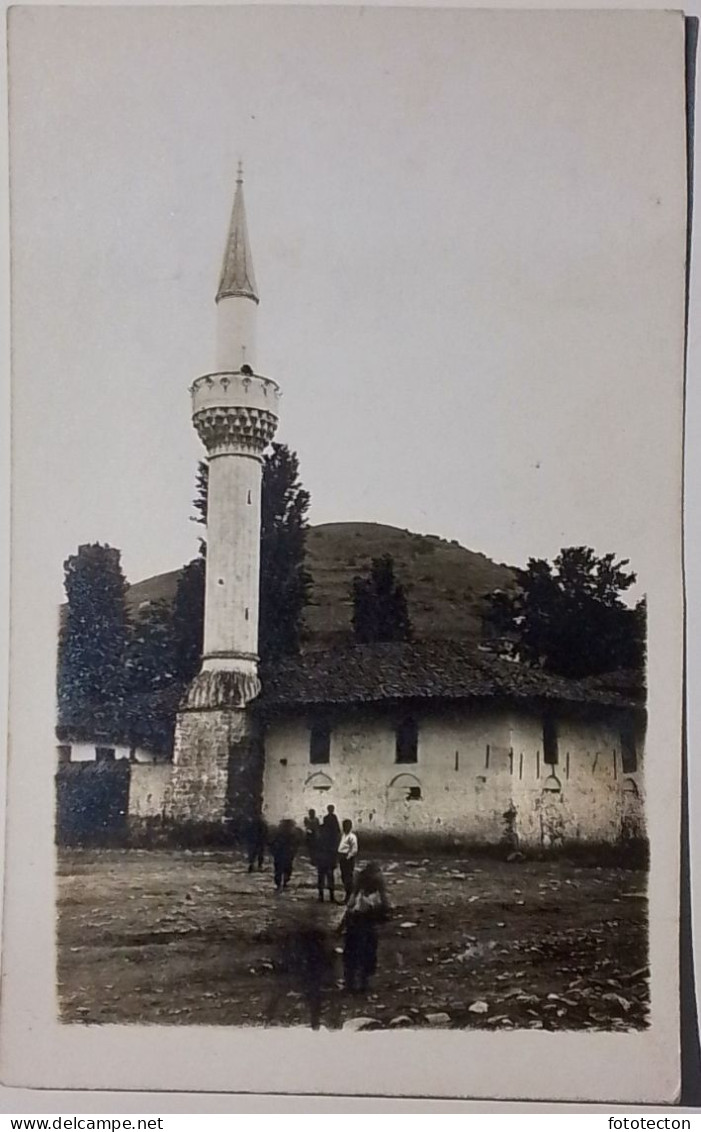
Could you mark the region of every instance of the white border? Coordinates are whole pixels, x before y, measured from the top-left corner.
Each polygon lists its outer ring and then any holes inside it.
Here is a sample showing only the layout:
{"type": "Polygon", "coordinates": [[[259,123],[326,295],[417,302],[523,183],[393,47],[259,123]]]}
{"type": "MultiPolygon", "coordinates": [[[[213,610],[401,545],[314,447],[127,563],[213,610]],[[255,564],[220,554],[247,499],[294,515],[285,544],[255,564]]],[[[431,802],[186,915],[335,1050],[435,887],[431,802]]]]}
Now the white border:
{"type": "MultiPolygon", "coordinates": [[[[308,1092],[464,1096],[503,1095],[506,1065],[511,1098],[559,1097],[658,1103],[673,1100],[678,1088],[677,1057],[673,1042],[677,993],[675,971],[663,968],[676,927],[674,851],[678,842],[676,791],[661,784],[651,815],[653,834],[664,827],[673,858],[653,860],[652,888],[660,902],[653,913],[653,1026],[647,1033],[631,1035],[525,1034],[416,1034],[316,1035],[306,1031],[232,1031],[206,1028],[63,1027],[47,1025],[40,1003],[53,999],[53,987],[37,977],[35,962],[40,945],[51,945],[36,897],[41,891],[45,862],[53,856],[43,819],[48,796],[37,799],[37,787],[11,763],[5,973],[3,1077],[14,1082],[60,1086],[69,1080],[74,1088],[130,1088],[308,1092]],[[352,1089],[344,1067],[346,1052],[353,1049],[352,1089]],[[387,1059],[389,1054],[397,1070],[388,1089],[387,1059]],[[293,1061],[288,1054],[291,1037],[297,1052],[293,1061]],[[27,979],[34,983],[34,993],[26,998],[27,979]],[[33,813],[36,820],[27,825],[25,815],[33,813]]],[[[650,745],[667,743],[675,731],[681,661],[674,648],[676,609],[666,609],[665,625],[650,618],[651,653],[668,657],[664,676],[652,680],[650,745]]],[[[687,435],[687,552],[689,593],[701,591],[695,516],[699,509],[694,487],[701,479],[694,442],[698,436],[699,398],[693,379],[700,353],[697,333],[691,333],[687,435]]],[[[31,685],[39,700],[48,691],[42,670],[42,684],[22,642],[33,637],[32,579],[30,575],[16,585],[13,636],[18,643],[14,673],[15,687],[31,685]]],[[[13,721],[16,744],[38,735],[29,704],[22,700],[13,721]]],[[[693,603],[689,615],[690,687],[698,666],[697,633],[698,611],[693,603]]],[[[698,774],[692,761],[698,722],[692,714],[689,727],[692,798],[698,798],[698,774]]],[[[700,834],[691,829],[695,865],[698,870],[700,834]]],[[[541,8],[604,6],[541,4],[541,8]]],[[[16,543],[16,560],[27,562],[16,543]]],[[[144,1094],[134,1100],[143,1109],[144,1094]]]]}

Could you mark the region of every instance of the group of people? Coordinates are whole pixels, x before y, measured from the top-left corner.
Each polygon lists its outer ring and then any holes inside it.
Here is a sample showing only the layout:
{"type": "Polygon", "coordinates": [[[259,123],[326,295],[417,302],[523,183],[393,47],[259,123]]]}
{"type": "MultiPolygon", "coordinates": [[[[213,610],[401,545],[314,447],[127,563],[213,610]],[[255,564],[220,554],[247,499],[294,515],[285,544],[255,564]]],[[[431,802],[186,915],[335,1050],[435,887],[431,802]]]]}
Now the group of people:
{"type": "Polygon", "coordinates": [[[317,871],[318,900],[323,903],[327,891],[330,902],[335,902],[336,884],[336,869],[339,868],[344,894],[344,903],[348,903],[352,893],[359,848],[357,835],[353,831],[352,820],[346,819],[340,824],[333,805],[328,805],[323,821],[319,819],[314,809],[310,809],[303,823],[303,834],[292,819],[283,819],[270,835],[262,817],[252,822],[247,832],[248,871],[252,872],[255,866],[262,870],[267,847],[272,855],[275,891],[279,893],[286,889],[291,879],[295,857],[304,841],[310,861],[317,871]]]}
{"type": "MultiPolygon", "coordinates": [[[[327,890],[330,902],[335,902],[335,879],[337,866],[340,870],[344,893],[345,911],[338,929],[344,936],[343,963],[345,988],[352,993],[365,992],[377,966],[378,926],[388,918],[389,908],[383,876],[378,865],[371,862],[356,872],[359,844],[350,819],[339,822],[333,805],[329,805],[322,821],[311,808],[304,820],[302,833],[292,819],[283,819],[270,836],[263,820],[259,819],[249,827],[247,838],[248,869],[262,868],[268,846],[273,860],[275,892],[280,894],[289,884],[296,855],[304,841],[309,858],[317,873],[318,901],[323,902],[327,890]]],[[[314,928],[314,939],[320,929],[314,928]]]]}
{"type": "Polygon", "coordinates": [[[354,877],[359,848],[357,835],[353,831],[352,821],[346,818],[340,825],[333,805],[329,805],[322,821],[318,818],[314,809],[310,809],[304,820],[304,833],[307,850],[311,863],[316,867],[318,896],[319,901],[323,903],[325,891],[328,890],[329,900],[335,902],[335,870],[338,865],[345,896],[344,903],[348,903],[353,889],[354,877]]]}

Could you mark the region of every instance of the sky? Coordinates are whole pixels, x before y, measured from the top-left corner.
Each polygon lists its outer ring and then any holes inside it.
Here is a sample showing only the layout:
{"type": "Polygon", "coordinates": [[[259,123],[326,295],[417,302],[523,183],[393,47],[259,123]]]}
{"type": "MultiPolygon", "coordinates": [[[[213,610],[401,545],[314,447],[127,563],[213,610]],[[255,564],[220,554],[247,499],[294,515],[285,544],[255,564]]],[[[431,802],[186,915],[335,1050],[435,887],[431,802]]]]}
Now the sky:
{"type": "Polygon", "coordinates": [[[283,387],[279,439],[298,452],[313,522],[374,521],[442,536],[512,565],[580,543],[630,559],[644,589],[657,564],[656,543],[675,536],[680,470],[684,224],[683,75],[668,65],[680,45],[680,22],[664,13],[515,12],[354,8],[27,8],[10,11],[10,58],[14,495],[38,502],[30,537],[60,590],[63,559],[82,543],[100,540],[120,548],[129,581],[176,568],[197,553],[197,529],[190,520],[196,463],[203,454],[190,420],[189,384],[214,367],[216,290],[239,157],[244,163],[248,224],[260,296],[257,369],[283,387]]]}

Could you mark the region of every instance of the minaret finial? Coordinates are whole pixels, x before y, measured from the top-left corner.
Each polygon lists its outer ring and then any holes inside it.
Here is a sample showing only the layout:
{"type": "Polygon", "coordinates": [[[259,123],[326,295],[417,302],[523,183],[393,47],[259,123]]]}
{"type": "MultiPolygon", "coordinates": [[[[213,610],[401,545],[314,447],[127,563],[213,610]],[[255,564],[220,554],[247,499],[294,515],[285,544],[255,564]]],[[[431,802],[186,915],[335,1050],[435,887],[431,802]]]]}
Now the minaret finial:
{"type": "Polygon", "coordinates": [[[236,185],[243,185],[243,163],[241,159],[238,159],[236,185]]]}

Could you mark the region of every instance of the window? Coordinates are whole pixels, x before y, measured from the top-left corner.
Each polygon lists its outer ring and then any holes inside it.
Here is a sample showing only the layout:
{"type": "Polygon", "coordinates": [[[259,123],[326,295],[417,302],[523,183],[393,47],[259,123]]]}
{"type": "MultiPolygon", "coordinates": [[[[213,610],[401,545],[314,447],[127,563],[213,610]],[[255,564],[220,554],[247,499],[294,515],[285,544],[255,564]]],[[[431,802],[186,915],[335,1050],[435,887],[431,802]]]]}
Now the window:
{"type": "Polygon", "coordinates": [[[634,773],[638,770],[637,750],[634,730],[632,725],[627,725],[621,728],[620,736],[621,750],[622,770],[624,774],[629,774],[634,773]]]}
{"type": "Polygon", "coordinates": [[[71,761],[71,745],[67,744],[59,744],[57,748],[58,764],[64,764],[71,761]]]}
{"type": "Polygon", "coordinates": [[[418,759],[418,726],[414,718],[408,718],[401,721],[396,728],[396,763],[416,763],[418,759]]]}
{"type": "Polygon", "coordinates": [[[552,765],[557,765],[558,761],[558,741],[556,724],[552,717],[546,715],[543,725],[543,760],[545,764],[552,765]]]}
{"type": "Polygon", "coordinates": [[[110,762],[115,761],[115,748],[107,747],[96,747],[96,762],[110,762]]]}
{"type": "Polygon", "coordinates": [[[331,728],[327,722],[318,722],[313,724],[310,729],[310,745],[309,749],[310,757],[310,763],[315,764],[326,764],[330,762],[331,728]]]}

